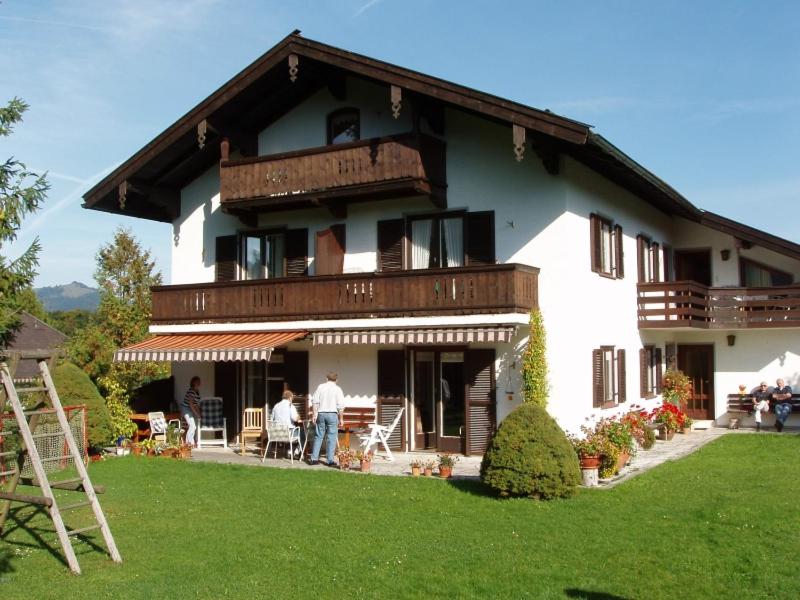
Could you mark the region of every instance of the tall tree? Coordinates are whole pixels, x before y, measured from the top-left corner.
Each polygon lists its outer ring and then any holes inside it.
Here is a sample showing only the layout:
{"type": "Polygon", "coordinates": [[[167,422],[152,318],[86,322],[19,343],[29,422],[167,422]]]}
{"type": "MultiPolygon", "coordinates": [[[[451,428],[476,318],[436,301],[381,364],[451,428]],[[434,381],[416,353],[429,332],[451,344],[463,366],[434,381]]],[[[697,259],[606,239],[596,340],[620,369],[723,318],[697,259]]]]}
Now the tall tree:
{"type": "MultiPolygon", "coordinates": [[[[31,287],[38,263],[38,254],[41,248],[37,238],[15,258],[6,257],[7,247],[15,241],[25,216],[37,210],[46,197],[49,185],[44,175],[37,175],[29,171],[24,164],[12,156],[0,164],[0,345],[9,342],[20,325],[19,312],[25,307],[20,305],[22,292],[31,287]]],[[[22,120],[23,113],[28,109],[28,105],[19,98],[14,98],[6,105],[0,108],[0,137],[7,137],[12,133],[14,126],[22,120]]]]}
{"type": "MultiPolygon", "coordinates": [[[[157,272],[149,250],[145,250],[128,229],[118,227],[111,242],[103,245],[98,252],[95,279],[100,289],[100,301],[93,321],[70,341],[68,349],[69,356],[97,382],[101,376],[108,374],[113,364],[113,353],[121,347],[141,341],[148,335],[149,322],[152,310],[150,287],[162,283],[161,274],[157,272]]],[[[137,368],[132,368],[130,385],[141,379],[149,379],[148,375],[137,368]]]]}

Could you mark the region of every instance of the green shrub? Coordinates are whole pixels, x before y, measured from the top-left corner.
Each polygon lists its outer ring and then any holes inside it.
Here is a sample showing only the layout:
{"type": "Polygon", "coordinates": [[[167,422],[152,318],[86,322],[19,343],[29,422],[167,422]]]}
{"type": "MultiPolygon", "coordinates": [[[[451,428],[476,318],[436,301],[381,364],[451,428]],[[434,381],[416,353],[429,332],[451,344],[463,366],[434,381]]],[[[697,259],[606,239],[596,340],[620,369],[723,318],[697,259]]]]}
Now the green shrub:
{"type": "Polygon", "coordinates": [[[535,404],[527,403],[520,406],[504,419],[491,442],[481,464],[481,478],[484,483],[504,496],[526,496],[541,499],[548,499],[573,496],[581,477],[577,456],[565,434],[546,410],[535,404]]]}
{"type": "Polygon", "coordinates": [[[63,362],[54,369],[53,378],[59,397],[63,406],[76,405],[86,405],[87,411],[88,439],[90,447],[100,447],[108,444],[112,439],[112,432],[108,412],[104,400],[87,374],[73,363],[63,362]]]}
{"type": "Polygon", "coordinates": [[[546,408],[549,393],[548,376],[548,368],[546,356],[546,334],[542,315],[539,309],[533,308],[530,314],[530,328],[528,344],[523,354],[521,372],[522,376],[523,398],[525,402],[533,403],[546,408]]]}
{"type": "Polygon", "coordinates": [[[644,439],[641,445],[642,445],[643,450],[648,450],[652,448],[655,444],[656,438],[656,434],[655,430],[647,426],[644,430],[644,439]]]}

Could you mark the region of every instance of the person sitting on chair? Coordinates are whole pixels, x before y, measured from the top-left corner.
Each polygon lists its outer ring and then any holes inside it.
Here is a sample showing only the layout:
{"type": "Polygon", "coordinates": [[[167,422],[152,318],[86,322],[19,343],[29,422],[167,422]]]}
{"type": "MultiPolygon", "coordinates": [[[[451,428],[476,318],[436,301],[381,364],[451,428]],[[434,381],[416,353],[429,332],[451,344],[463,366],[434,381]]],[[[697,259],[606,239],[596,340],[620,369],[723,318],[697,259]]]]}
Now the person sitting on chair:
{"type": "Polygon", "coordinates": [[[753,412],[757,431],[761,431],[762,417],[762,413],[765,413],[769,411],[769,402],[771,395],[766,382],[761,382],[760,386],[752,391],[753,399],[753,412]]]}
{"type": "Polygon", "coordinates": [[[283,391],[282,400],[275,405],[272,412],[272,420],[276,422],[283,423],[290,427],[300,427],[300,442],[301,446],[295,449],[295,457],[300,457],[301,449],[305,443],[305,432],[298,412],[293,403],[293,394],[290,390],[283,391]]]}
{"type": "Polygon", "coordinates": [[[778,379],[772,394],[772,398],[776,403],[774,409],[776,416],[775,428],[779,432],[783,430],[785,422],[792,411],[791,399],[792,397],[792,390],[790,386],[786,385],[784,379],[778,379]]]}

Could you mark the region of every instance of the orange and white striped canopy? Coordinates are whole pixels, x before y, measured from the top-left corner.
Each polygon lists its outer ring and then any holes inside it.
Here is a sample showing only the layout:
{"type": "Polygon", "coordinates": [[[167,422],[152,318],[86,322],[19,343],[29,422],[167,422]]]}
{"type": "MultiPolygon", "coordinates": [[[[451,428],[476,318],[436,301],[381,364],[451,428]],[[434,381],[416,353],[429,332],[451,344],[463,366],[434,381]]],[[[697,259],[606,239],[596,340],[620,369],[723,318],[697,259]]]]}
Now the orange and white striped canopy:
{"type": "Polygon", "coordinates": [[[115,353],[114,360],[120,362],[143,361],[162,361],[181,362],[204,361],[254,361],[269,360],[272,351],[277,347],[306,336],[306,331],[285,331],[281,332],[236,333],[161,334],[128,347],[119,350],[115,353]]]}

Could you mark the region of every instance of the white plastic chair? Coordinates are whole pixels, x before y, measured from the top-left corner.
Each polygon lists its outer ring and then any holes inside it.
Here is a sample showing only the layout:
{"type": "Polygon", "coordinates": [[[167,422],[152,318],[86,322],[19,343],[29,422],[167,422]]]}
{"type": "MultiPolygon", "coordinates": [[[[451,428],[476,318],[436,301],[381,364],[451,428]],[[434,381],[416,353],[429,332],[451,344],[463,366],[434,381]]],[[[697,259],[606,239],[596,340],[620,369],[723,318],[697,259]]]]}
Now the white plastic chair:
{"type": "Polygon", "coordinates": [[[386,451],[388,461],[393,461],[393,456],[388,444],[388,439],[390,438],[404,413],[405,407],[402,407],[389,426],[377,424],[370,424],[370,432],[359,436],[363,452],[368,452],[372,446],[381,443],[386,451]]]}
{"type": "Polygon", "coordinates": [[[293,465],[294,453],[293,445],[297,444],[298,448],[302,447],[301,443],[300,428],[295,426],[290,426],[285,423],[271,420],[267,422],[266,430],[267,436],[267,442],[264,447],[261,461],[264,462],[270,444],[275,444],[274,451],[274,458],[277,458],[277,443],[287,443],[289,447],[290,460],[293,465]]]}
{"type": "Polygon", "coordinates": [[[197,421],[197,448],[212,446],[221,446],[226,449],[228,448],[226,426],[226,419],[223,414],[223,399],[220,397],[208,397],[200,399],[200,408],[201,416],[197,421]],[[203,432],[210,432],[214,437],[203,439],[203,432]],[[215,437],[217,433],[221,434],[220,438],[215,437]]]}
{"type": "Polygon", "coordinates": [[[167,422],[164,414],[162,411],[148,412],[148,419],[150,431],[149,439],[154,439],[157,441],[166,443],[167,440],[166,435],[169,425],[174,425],[180,435],[183,431],[179,419],[173,419],[167,422]]]}

